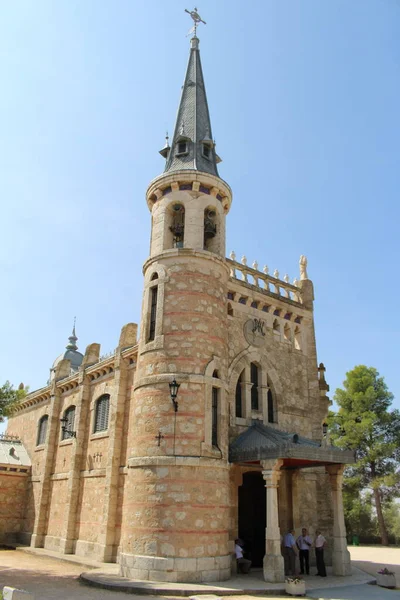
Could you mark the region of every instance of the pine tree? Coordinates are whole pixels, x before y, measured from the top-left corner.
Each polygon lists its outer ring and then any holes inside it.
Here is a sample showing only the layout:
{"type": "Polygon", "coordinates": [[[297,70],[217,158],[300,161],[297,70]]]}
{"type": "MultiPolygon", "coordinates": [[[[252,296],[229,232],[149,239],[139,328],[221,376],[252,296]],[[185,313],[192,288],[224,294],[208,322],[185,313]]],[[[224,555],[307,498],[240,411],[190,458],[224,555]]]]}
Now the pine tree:
{"type": "Polygon", "coordinates": [[[383,509],[384,504],[400,494],[400,474],[399,470],[400,448],[400,413],[397,409],[389,411],[393,398],[384,380],[375,368],[359,365],[346,374],[346,379],[343,383],[344,389],[337,388],[334,398],[339,407],[338,413],[330,413],[329,422],[332,442],[342,448],[355,450],[357,462],[346,470],[346,479],[349,484],[359,490],[368,489],[372,492],[382,544],[388,545],[388,536],[383,509]]]}
{"type": "Polygon", "coordinates": [[[14,389],[10,382],[6,381],[0,388],[0,423],[3,422],[5,417],[9,416],[16,405],[26,396],[27,392],[27,388],[23,388],[25,387],[21,383],[18,389],[14,389]]]}

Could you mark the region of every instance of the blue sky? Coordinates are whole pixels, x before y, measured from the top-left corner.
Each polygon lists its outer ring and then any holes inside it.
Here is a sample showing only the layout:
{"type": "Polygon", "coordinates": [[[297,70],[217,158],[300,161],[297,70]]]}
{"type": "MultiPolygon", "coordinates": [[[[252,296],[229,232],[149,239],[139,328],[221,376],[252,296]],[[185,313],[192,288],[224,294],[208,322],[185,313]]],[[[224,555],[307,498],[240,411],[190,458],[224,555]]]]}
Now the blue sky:
{"type": "MultiPolygon", "coordinates": [[[[318,358],[325,363],[332,392],[356,364],[376,366],[397,398],[393,404],[400,408],[399,361],[399,259],[400,0],[285,0],[219,1],[203,0],[198,10],[207,23],[199,32],[201,54],[214,135],[221,158],[220,175],[232,186],[234,197],[227,224],[227,250],[295,278],[300,254],[308,255],[310,278],[314,281],[318,358]]],[[[103,353],[115,348],[122,324],[139,320],[142,290],[142,265],[148,255],[150,220],[144,193],[150,181],[164,170],[159,152],[167,129],[172,132],[189,51],[190,20],[183,8],[192,8],[186,1],[72,0],[65,2],[20,0],[1,4],[0,33],[1,112],[0,177],[1,220],[0,265],[2,275],[1,382],[8,379],[16,385],[21,381],[35,389],[46,384],[50,365],[66,344],[76,314],[80,350],[93,341],[101,343],[103,353]]]]}

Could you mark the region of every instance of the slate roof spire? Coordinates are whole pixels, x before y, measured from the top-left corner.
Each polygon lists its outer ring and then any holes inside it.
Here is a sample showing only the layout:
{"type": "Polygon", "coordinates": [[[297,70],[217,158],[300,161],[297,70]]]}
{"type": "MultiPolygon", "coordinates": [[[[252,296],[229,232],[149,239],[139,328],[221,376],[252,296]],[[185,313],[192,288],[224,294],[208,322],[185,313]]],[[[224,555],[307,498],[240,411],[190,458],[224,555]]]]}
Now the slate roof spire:
{"type": "Polygon", "coordinates": [[[210,119],[199,50],[199,40],[195,34],[191,41],[191,46],[188,64],[175,126],[174,134],[169,148],[163,148],[160,152],[166,159],[165,173],[183,170],[192,169],[218,176],[217,163],[221,161],[215,151],[215,143],[213,139],[210,119]]]}
{"type": "Polygon", "coordinates": [[[67,351],[68,350],[76,351],[78,348],[76,344],[76,343],[78,339],[76,335],[75,329],[76,323],[76,317],[74,317],[74,323],[72,333],[70,337],[69,335],[69,342],[66,347],[67,351]]]}

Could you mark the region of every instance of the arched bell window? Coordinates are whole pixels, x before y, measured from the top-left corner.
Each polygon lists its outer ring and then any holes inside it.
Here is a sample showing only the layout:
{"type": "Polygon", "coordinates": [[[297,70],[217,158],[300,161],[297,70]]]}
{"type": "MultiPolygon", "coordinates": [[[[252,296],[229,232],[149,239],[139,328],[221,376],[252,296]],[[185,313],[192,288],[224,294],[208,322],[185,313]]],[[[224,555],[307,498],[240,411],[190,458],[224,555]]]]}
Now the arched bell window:
{"type": "Polygon", "coordinates": [[[217,224],[216,222],[217,218],[217,214],[215,208],[211,207],[207,207],[204,212],[204,249],[208,250],[213,251],[213,241],[217,233],[217,224]]]}
{"type": "Polygon", "coordinates": [[[173,248],[184,248],[184,239],[185,217],[185,210],[183,205],[179,203],[174,203],[172,206],[172,217],[171,221],[170,230],[173,235],[173,248]]]}

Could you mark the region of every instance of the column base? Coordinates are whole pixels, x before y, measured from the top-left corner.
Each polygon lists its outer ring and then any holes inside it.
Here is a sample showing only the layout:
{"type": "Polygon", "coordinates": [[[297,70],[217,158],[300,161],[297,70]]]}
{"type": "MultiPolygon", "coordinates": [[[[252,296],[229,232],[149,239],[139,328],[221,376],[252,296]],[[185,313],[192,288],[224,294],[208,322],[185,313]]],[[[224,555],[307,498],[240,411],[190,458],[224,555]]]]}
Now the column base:
{"type": "Polygon", "coordinates": [[[264,556],[263,563],[263,568],[264,580],[268,582],[275,583],[280,583],[285,581],[284,568],[284,560],[281,554],[278,555],[268,554],[264,556]]]}
{"type": "Polygon", "coordinates": [[[44,543],[45,537],[43,534],[37,534],[33,533],[31,537],[30,546],[34,548],[42,548],[44,547],[44,543]]]}
{"type": "Polygon", "coordinates": [[[64,538],[59,539],[59,551],[63,554],[74,554],[75,550],[75,544],[76,540],[64,538]]]}
{"type": "Polygon", "coordinates": [[[333,574],[339,576],[347,576],[351,575],[351,560],[349,551],[347,549],[347,542],[346,538],[334,538],[334,546],[332,554],[332,566],[333,574]]]}

